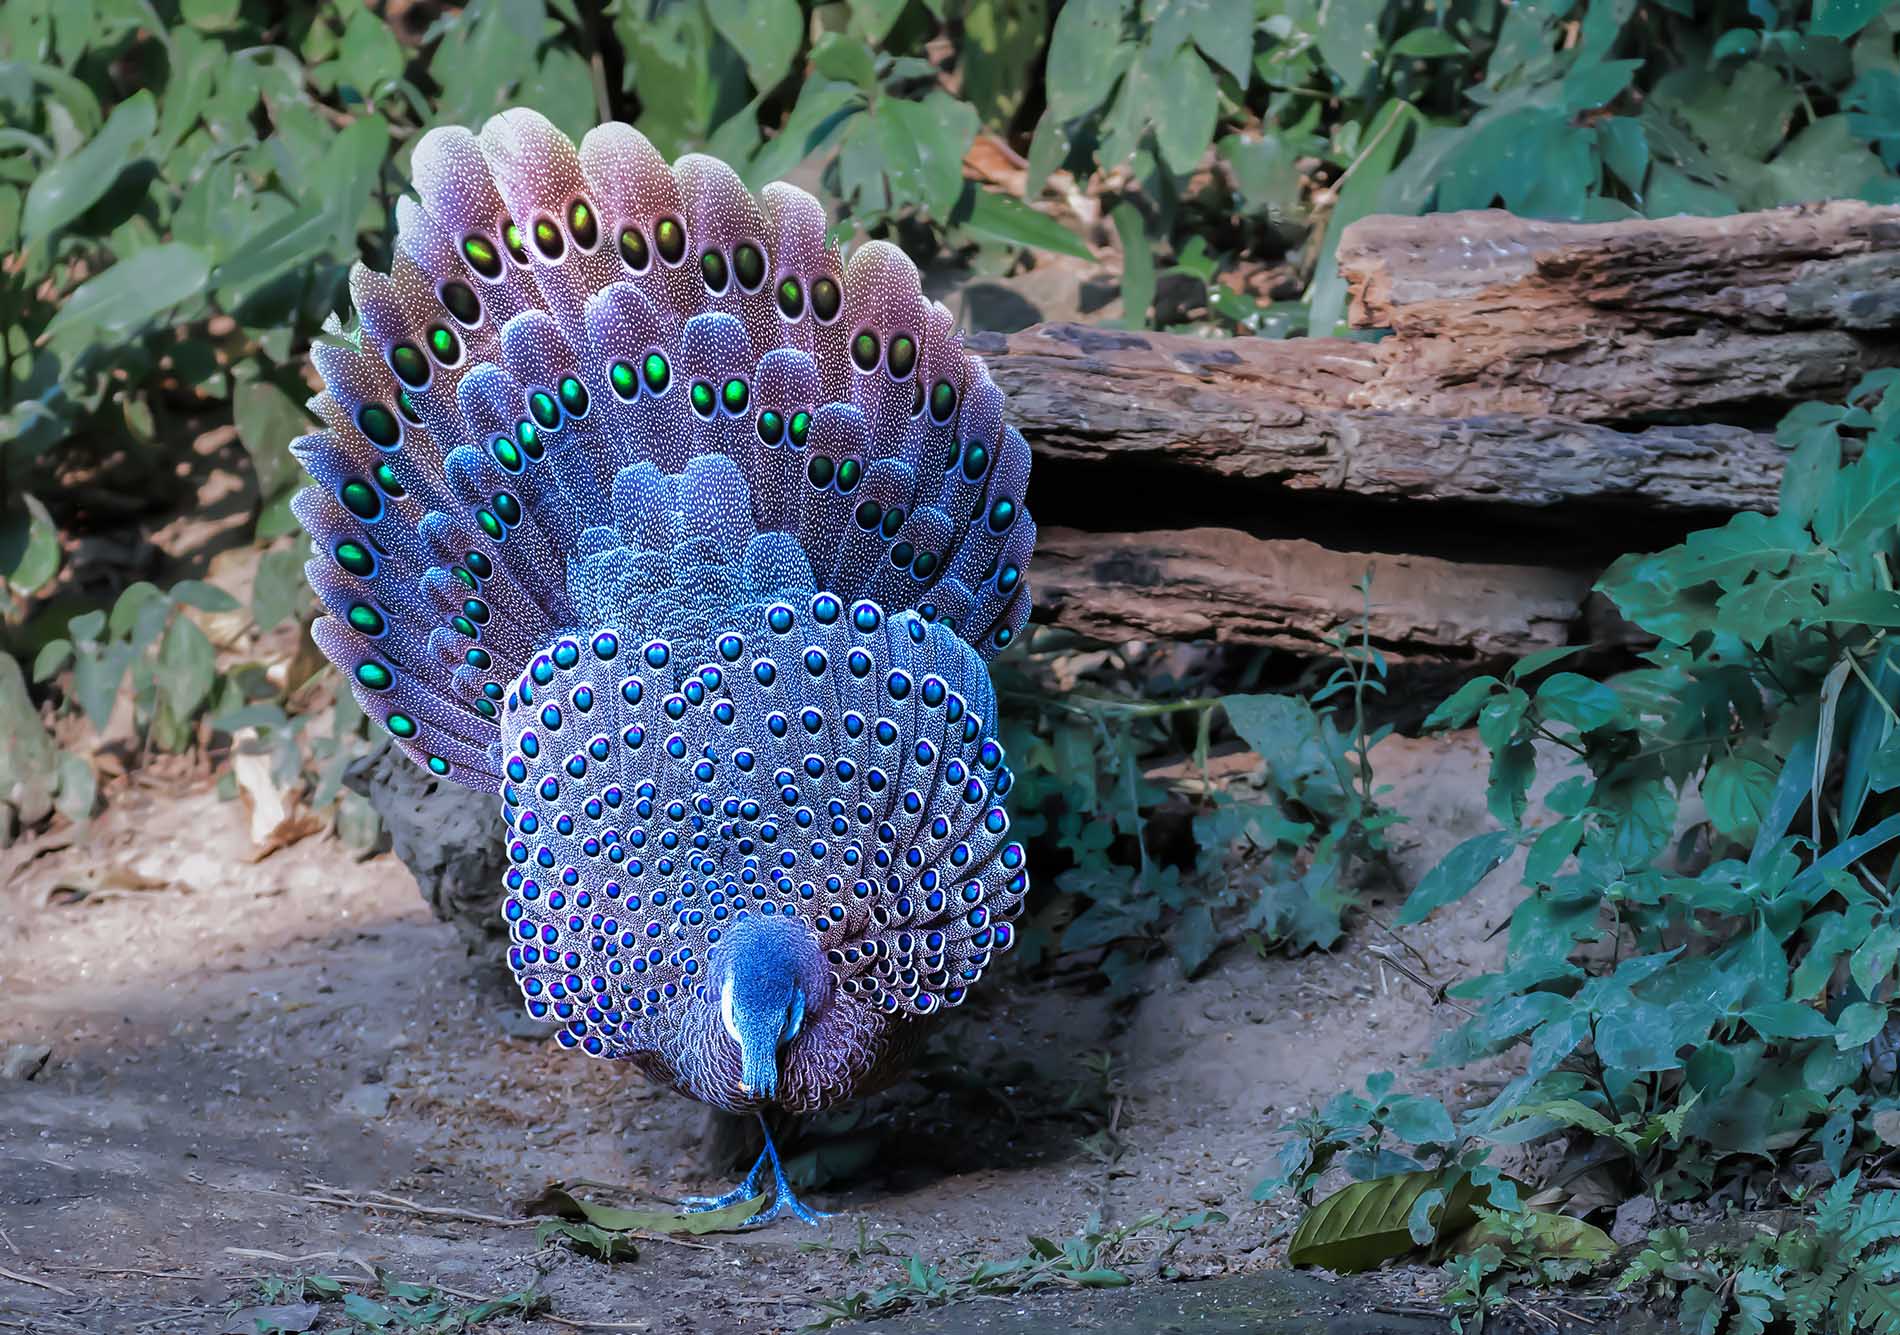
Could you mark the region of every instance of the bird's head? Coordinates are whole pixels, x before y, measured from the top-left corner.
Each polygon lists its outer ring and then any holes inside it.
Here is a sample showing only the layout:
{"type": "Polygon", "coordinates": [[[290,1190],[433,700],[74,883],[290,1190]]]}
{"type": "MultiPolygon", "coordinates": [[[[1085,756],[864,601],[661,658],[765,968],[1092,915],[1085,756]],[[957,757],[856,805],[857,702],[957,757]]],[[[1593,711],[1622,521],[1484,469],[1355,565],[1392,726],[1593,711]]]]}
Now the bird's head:
{"type": "Polygon", "coordinates": [[[778,1093],[781,1054],[805,1029],[829,998],[829,972],[811,928],[790,916],[776,917],[753,914],[730,929],[719,953],[715,976],[722,1022],[741,1054],[741,1093],[770,1102],[778,1093]]]}

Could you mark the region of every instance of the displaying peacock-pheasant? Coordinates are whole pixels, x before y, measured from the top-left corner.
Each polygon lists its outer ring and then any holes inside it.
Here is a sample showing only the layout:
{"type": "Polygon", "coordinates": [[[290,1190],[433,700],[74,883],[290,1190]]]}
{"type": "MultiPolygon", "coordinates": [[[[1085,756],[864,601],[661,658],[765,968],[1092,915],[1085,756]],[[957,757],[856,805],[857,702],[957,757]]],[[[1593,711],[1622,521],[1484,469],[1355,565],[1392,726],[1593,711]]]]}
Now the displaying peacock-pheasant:
{"type": "MultiPolygon", "coordinates": [[[[606,123],[575,145],[536,112],[509,110],[481,130],[434,129],[412,156],[417,198],[399,201],[392,273],[352,271],[356,324],[312,348],[326,387],[311,403],[326,428],[292,446],[315,482],[293,504],[316,549],[307,574],[327,610],[313,634],[370,717],[431,773],[500,797],[510,964],[532,1015],[557,1022],[561,1044],[636,1067],[693,1099],[732,1111],[823,1109],[887,1084],[915,1051],[926,1017],[958,1004],[1011,934],[1028,882],[1002,801],[1010,786],[986,663],[1024,628],[1035,528],[1023,505],[1030,451],[1003,418],[1003,397],[899,249],[870,241],[842,267],[818,201],[782,182],[753,197],[725,163],[691,154],[670,165],[630,126],[606,123]]],[[[733,1193],[687,1202],[704,1209],[758,1195],[771,1168],[776,1214],[820,1217],[792,1195],[768,1135],[766,1151],[733,1193]]]]}

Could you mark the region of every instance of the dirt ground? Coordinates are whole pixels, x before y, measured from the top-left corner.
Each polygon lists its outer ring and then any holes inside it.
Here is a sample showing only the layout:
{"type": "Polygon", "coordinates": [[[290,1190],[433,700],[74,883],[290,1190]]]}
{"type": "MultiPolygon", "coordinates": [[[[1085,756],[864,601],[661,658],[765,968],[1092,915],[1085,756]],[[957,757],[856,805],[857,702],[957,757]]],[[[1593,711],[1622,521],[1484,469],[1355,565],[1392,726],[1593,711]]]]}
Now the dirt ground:
{"type": "MultiPolygon", "coordinates": [[[[1365,919],[1334,954],[1262,960],[1235,949],[1193,983],[1161,960],[1137,1003],[1120,1007],[1073,982],[1029,982],[1007,963],[945,1027],[924,1074],[866,1106],[876,1159],[809,1198],[844,1213],[820,1231],[787,1219],[755,1232],[643,1244],[638,1259],[610,1265],[537,1243],[519,1207],[555,1179],[613,1184],[621,1200],[654,1202],[729,1186],[705,1169],[703,1112],[615,1066],[585,1059],[526,1032],[497,962],[467,955],[451,928],[429,918],[404,867],[386,855],[358,863],[331,837],[311,837],[251,864],[243,809],[205,786],[184,792],[145,772],[78,839],[18,865],[0,899],[0,1047],[50,1045],[51,1059],[31,1081],[0,1078],[0,1329],[82,1335],[219,1331],[265,1277],[384,1268],[400,1278],[490,1296],[540,1282],[559,1320],[497,1321],[484,1331],[783,1332],[813,1319],[816,1300],[899,1278],[903,1260],[858,1253],[861,1236],[939,1263],[1019,1255],[1030,1233],[1061,1238],[1098,1210],[1110,1221],[1218,1207],[1232,1218],[1179,1247],[1170,1262],[1192,1277],[1277,1266],[1289,1209],[1250,1202],[1289,1117],[1379,1069],[1457,1105],[1483,1098],[1494,1072],[1422,1070],[1433,1036],[1456,1019],[1385,962],[1397,939],[1365,919]]],[[[1455,842],[1485,827],[1482,754],[1469,738],[1430,743],[1393,738],[1377,751],[1378,776],[1410,823],[1398,832],[1398,865],[1408,884],[1455,842]]],[[[1514,879],[1507,868],[1451,913],[1403,935],[1435,982],[1480,972],[1497,957],[1514,879]]],[[[1432,1304],[1429,1272],[1401,1272],[1385,1280],[1391,1302],[1432,1304]]]]}

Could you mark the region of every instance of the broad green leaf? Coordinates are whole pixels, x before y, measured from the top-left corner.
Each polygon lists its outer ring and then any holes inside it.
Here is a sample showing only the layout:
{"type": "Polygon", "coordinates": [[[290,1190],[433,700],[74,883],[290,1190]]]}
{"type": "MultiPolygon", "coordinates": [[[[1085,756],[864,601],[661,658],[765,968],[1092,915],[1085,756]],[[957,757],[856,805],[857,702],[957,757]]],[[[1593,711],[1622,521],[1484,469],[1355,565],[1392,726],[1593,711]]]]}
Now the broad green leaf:
{"type": "Polygon", "coordinates": [[[1094,109],[1102,103],[1134,56],[1133,48],[1121,41],[1125,0],[1070,0],[1059,9],[1051,38],[1045,69],[1046,98],[1051,113],[1060,120],[1070,120],[1094,109]]]}
{"type": "Polygon", "coordinates": [[[937,90],[920,103],[887,97],[873,113],[895,202],[921,204],[934,219],[949,221],[963,189],[962,162],[978,128],[975,109],[937,90]]]}
{"type": "Polygon", "coordinates": [[[1349,95],[1357,94],[1369,74],[1377,67],[1380,44],[1378,28],[1386,7],[1382,0],[1324,0],[1318,14],[1317,47],[1326,64],[1338,78],[1344,92],[1349,95]]]}
{"type": "Polygon", "coordinates": [[[77,825],[91,819],[97,796],[97,779],[91,764],[86,758],[71,752],[60,751],[57,762],[58,788],[55,805],[61,814],[77,825]]]}
{"type": "Polygon", "coordinates": [[[1546,1211],[1530,1211],[1524,1216],[1506,1217],[1481,1215],[1474,1224],[1451,1241],[1449,1248],[1456,1255],[1469,1255],[1486,1245],[1518,1247],[1527,1245],[1531,1255],[1537,1259],[1585,1261],[1594,1264],[1610,1260],[1618,1250],[1616,1243],[1602,1230],[1581,1219],[1546,1211]],[[1514,1241],[1514,1229],[1528,1234],[1523,1244],[1514,1241]]]}
{"type": "Polygon", "coordinates": [[[44,820],[53,807],[57,781],[57,753],[52,740],[47,734],[31,698],[19,663],[10,655],[0,651],[0,799],[12,805],[21,823],[29,826],[44,820]]]}
{"type": "Polygon", "coordinates": [[[1812,1007],[1791,1001],[1782,1001],[1752,1008],[1743,1012],[1742,1018],[1765,1038],[1772,1040],[1804,1039],[1827,1037],[1837,1032],[1822,1013],[1812,1007]]]}
{"type": "Polygon", "coordinates": [[[1182,46],[1158,69],[1157,101],[1148,109],[1161,159],[1178,175],[1185,175],[1196,169],[1212,142],[1218,111],[1219,91],[1212,73],[1198,52],[1191,46],[1182,46]]]}
{"type": "Polygon", "coordinates": [[[1421,1170],[1352,1184],[1325,1198],[1305,1214],[1288,1243],[1287,1262],[1294,1266],[1318,1266],[1341,1273],[1359,1273],[1410,1252],[1418,1247],[1408,1223],[1420,1197],[1431,1191],[1444,1192],[1444,1201],[1434,1225],[1439,1238],[1464,1230],[1476,1217],[1472,1204],[1482,1202],[1482,1194],[1458,1171],[1421,1170]]]}
{"type": "Polygon", "coordinates": [[[707,12],[715,28],[744,60],[754,88],[762,92],[770,90],[785,76],[804,36],[805,20],[798,0],[707,0],[707,12]]]}
{"type": "Polygon", "coordinates": [[[1130,328],[1147,328],[1156,290],[1156,277],[1153,258],[1140,213],[1132,202],[1124,200],[1111,211],[1110,219],[1116,229],[1123,253],[1121,288],[1124,325],[1130,328]]]}
{"type": "Polygon", "coordinates": [[[1834,1026],[1834,1036],[1837,1047],[1843,1050],[1861,1046],[1869,1042],[1886,1027],[1889,1007],[1885,1004],[1861,1002],[1852,1004],[1845,1008],[1834,1026]]]}
{"type": "Polygon", "coordinates": [[[866,92],[874,90],[877,82],[874,53],[864,44],[838,33],[827,33],[812,47],[811,60],[813,68],[828,79],[854,84],[866,92]]]}
{"type": "Polygon", "coordinates": [[[1509,830],[1499,830],[1476,836],[1457,845],[1420,880],[1407,899],[1397,919],[1399,926],[1422,921],[1433,912],[1464,897],[1505,860],[1516,846],[1516,834],[1509,830]]]}
{"type": "Polygon", "coordinates": [[[1650,156],[1649,145],[1640,120],[1628,117],[1609,117],[1597,122],[1596,129],[1600,148],[1605,164],[1639,200],[1648,171],[1650,156]]]}
{"type": "Polygon", "coordinates": [[[0,516],[0,580],[20,594],[31,595],[50,583],[59,571],[62,555],[58,528],[43,503],[31,494],[22,494],[22,509],[0,516]]]}
{"type": "Polygon", "coordinates": [[[172,620],[160,648],[158,661],[160,688],[174,721],[182,725],[189,722],[208,699],[215,684],[215,652],[209,640],[189,617],[177,614],[172,620]]]}
{"type": "Polygon", "coordinates": [[[79,336],[91,341],[122,342],[170,309],[197,298],[205,289],[211,267],[203,250],[176,241],[152,246],[92,277],[67,296],[45,330],[48,340],[79,336]]]}
{"type": "Polygon", "coordinates": [[[405,62],[403,50],[387,20],[367,7],[352,10],[338,50],[338,60],[345,80],[366,99],[373,97],[386,85],[402,77],[405,62]]]}
{"type": "Polygon", "coordinates": [[[241,605],[230,593],[214,585],[198,580],[185,580],[174,583],[167,594],[175,602],[211,613],[221,613],[235,610],[241,605]]]}
{"type": "Polygon", "coordinates": [[[1244,93],[1250,82],[1254,43],[1254,6],[1229,0],[1170,0],[1164,5],[1156,6],[1148,41],[1168,52],[1189,41],[1209,60],[1229,73],[1244,93]]]}
{"type": "Polygon", "coordinates": [[[29,244],[59,230],[101,199],[150,139],[157,122],[157,105],[150,90],[140,90],[115,107],[101,130],[78,151],[38,174],[27,193],[22,220],[22,233],[29,244]]]}
{"type": "Polygon", "coordinates": [[[1469,725],[1492,692],[1501,682],[1495,676],[1483,675],[1461,685],[1456,692],[1433,709],[1421,726],[1425,732],[1459,728],[1469,725]]]}
{"type": "Polygon", "coordinates": [[[252,603],[253,620],[260,631],[267,632],[294,615],[306,602],[308,594],[303,571],[307,551],[300,545],[265,553],[260,559],[253,584],[252,603]]]}
{"type": "Polygon", "coordinates": [[[1721,834],[1739,842],[1751,842],[1770,808],[1777,778],[1775,771],[1753,755],[1736,754],[1719,759],[1711,765],[1702,782],[1702,795],[1711,820],[1721,834]]]}
{"type": "Polygon", "coordinates": [[[240,385],[233,396],[234,418],[239,437],[252,463],[260,500],[269,501],[279,497],[302,477],[302,470],[288,449],[292,441],[314,429],[314,424],[282,388],[267,380],[251,380],[240,385]]]}
{"type": "Polygon", "coordinates": [[[1430,59],[1469,54],[1469,48],[1441,28],[1425,27],[1406,32],[1388,48],[1391,55],[1413,59],[1430,59]]]}
{"type": "Polygon", "coordinates": [[[882,44],[904,9],[909,0],[847,0],[846,5],[849,14],[848,31],[862,41],[874,46],[882,44]]]}
{"type": "Polygon", "coordinates": [[[1567,724],[1583,733],[1603,726],[1618,718],[1622,712],[1620,703],[1614,691],[1608,686],[1578,674],[1565,672],[1552,675],[1538,686],[1534,699],[1541,712],[1547,719],[1567,724]]]}
{"type": "Polygon", "coordinates": [[[558,1184],[549,1187],[529,1208],[529,1212],[585,1222],[610,1232],[639,1231],[653,1233],[697,1235],[734,1230],[751,1218],[764,1204],[764,1196],[751,1198],[719,1209],[683,1215],[674,1211],[646,1211],[607,1206],[579,1198],[558,1184]]]}
{"type": "Polygon", "coordinates": [[[1808,30],[1814,36],[1845,41],[1851,39],[1876,18],[1889,8],[1887,0],[1817,0],[1808,30]]]}
{"type": "Polygon", "coordinates": [[[1086,244],[1066,226],[1017,199],[988,190],[973,182],[965,182],[964,197],[952,219],[967,232],[1006,244],[1066,254],[1081,259],[1092,259],[1092,254],[1086,244]]]}
{"type": "Polygon", "coordinates": [[[1203,904],[1196,904],[1187,909],[1175,923],[1171,938],[1184,976],[1191,978],[1199,972],[1213,952],[1218,940],[1216,929],[1209,908],[1203,904]]]}

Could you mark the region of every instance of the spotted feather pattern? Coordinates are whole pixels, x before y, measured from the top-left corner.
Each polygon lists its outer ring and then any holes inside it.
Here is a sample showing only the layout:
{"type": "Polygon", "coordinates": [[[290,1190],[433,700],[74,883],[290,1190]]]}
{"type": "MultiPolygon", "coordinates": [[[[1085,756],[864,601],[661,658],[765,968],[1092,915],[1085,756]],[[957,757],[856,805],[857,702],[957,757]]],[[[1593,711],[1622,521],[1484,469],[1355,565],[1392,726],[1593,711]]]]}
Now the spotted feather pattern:
{"type": "Polygon", "coordinates": [[[1035,526],[1023,506],[1030,457],[980,359],[966,353],[947,311],[923,298],[915,266],[892,245],[868,242],[842,265],[817,200],[783,183],[754,198],[724,163],[691,154],[670,165],[630,126],[600,125],[577,147],[536,112],[512,109],[482,127],[431,130],[412,156],[417,198],[400,200],[391,273],[355,268],[350,285],[358,321],[312,349],[326,388],[311,404],[325,427],[292,447],[316,482],[293,503],[316,548],[307,572],[327,611],[314,632],[369,714],[431,771],[479,790],[499,788],[501,708],[528,662],[557,638],[610,626],[631,641],[700,642],[745,609],[824,591],[947,626],[986,661],[1022,631],[1035,526]]]}
{"type": "Polygon", "coordinates": [[[1023,855],[1001,803],[1012,781],[991,725],[995,701],[979,659],[956,635],[907,611],[888,617],[868,599],[852,605],[829,593],[745,610],[714,635],[706,658],[681,661],[676,643],[631,641],[610,630],[558,639],[532,661],[504,704],[503,814],[508,827],[510,959],[534,1016],[561,1022],[560,1042],[603,1057],[636,1057],[689,1094],[726,1107],[747,1106],[717,1049],[728,1048],[705,983],[726,931],[748,913],[796,915],[818,935],[837,990],[788,1052],[778,1102],[793,1109],[822,1107],[862,1088],[887,1046],[887,1031],[961,1002],[995,952],[1008,948],[1026,887],[1023,855]]]}

